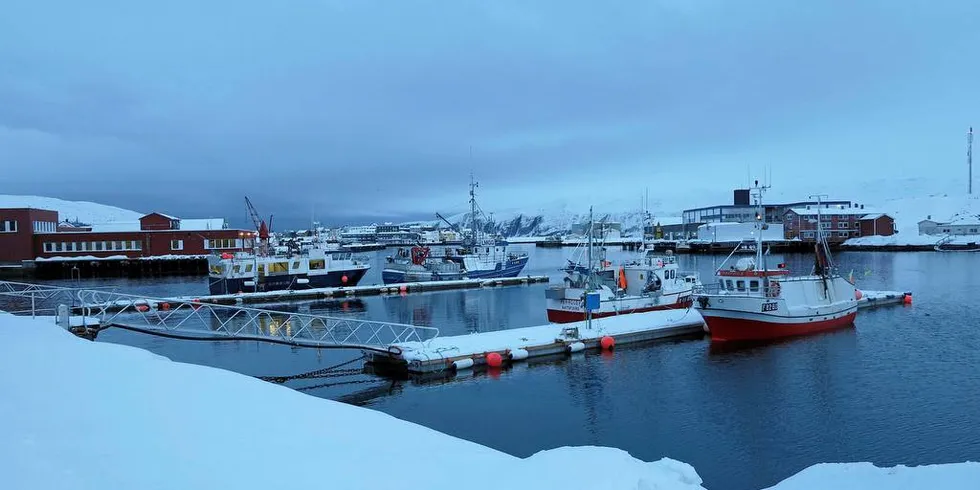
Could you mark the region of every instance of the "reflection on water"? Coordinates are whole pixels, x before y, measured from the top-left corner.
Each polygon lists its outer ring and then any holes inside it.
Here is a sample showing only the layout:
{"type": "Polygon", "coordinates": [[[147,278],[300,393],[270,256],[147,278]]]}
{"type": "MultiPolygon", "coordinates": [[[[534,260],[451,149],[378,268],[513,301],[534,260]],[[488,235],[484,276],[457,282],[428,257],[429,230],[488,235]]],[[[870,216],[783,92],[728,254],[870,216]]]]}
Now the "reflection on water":
{"type": "MultiPolygon", "coordinates": [[[[912,290],[916,304],[860,311],[853,328],[737,349],[717,350],[706,339],[619,347],[613,353],[560,356],[495,371],[472,371],[435,379],[388,380],[365,373],[336,378],[296,379],[285,384],[310,394],[363,405],[519,456],[562,445],[599,444],[621,448],[642,459],[655,460],[667,456],[693,464],[709,488],[749,489],[767,487],[814,463],[829,461],[871,461],[880,465],[909,465],[975,460],[980,456],[980,425],[974,423],[980,401],[980,330],[973,318],[980,282],[980,254],[892,253],[847,252],[835,256],[844,275],[852,272],[862,290],[912,290]]],[[[442,335],[458,335],[545,323],[544,285],[271,305],[276,309],[426,325],[439,328],[442,335]]],[[[107,330],[98,340],[137,345],[177,360],[212,365],[253,375],[287,375],[308,372],[359,358],[360,353],[296,348],[252,342],[185,342],[107,330]]],[[[207,288],[204,279],[172,278],[168,283],[140,280],[93,281],[119,283],[122,289],[158,295],[199,294],[207,288]]],[[[573,250],[524,247],[531,255],[527,273],[560,277],[558,270],[573,250]]],[[[680,268],[697,272],[709,283],[723,256],[679,256],[680,268]]],[[[783,259],[795,272],[809,272],[813,259],[804,255],[787,255],[783,259]]],[[[380,282],[380,271],[375,267],[365,281],[380,282]]],[[[612,260],[635,255],[611,249],[612,260]]]]}

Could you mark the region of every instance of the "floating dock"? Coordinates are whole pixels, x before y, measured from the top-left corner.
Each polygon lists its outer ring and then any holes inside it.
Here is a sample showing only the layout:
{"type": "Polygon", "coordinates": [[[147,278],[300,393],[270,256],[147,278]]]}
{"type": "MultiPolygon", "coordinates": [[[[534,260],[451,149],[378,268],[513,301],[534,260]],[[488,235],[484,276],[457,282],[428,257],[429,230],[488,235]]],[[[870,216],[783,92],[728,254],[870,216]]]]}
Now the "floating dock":
{"type": "Polygon", "coordinates": [[[586,322],[552,324],[448,337],[438,337],[429,341],[394,344],[390,347],[388,354],[368,353],[369,362],[407,370],[412,373],[421,374],[453,370],[523,360],[528,358],[575,352],[598,348],[602,342],[613,342],[616,346],[637,342],[704,334],[704,320],[695,309],[658,311],[609,317],[593,320],[589,329],[586,322]]]}
{"type": "Polygon", "coordinates": [[[390,294],[413,293],[420,292],[522,285],[549,282],[548,276],[525,276],[521,277],[486,279],[470,279],[446,281],[437,281],[327,288],[316,288],[297,290],[288,290],[174,298],[175,301],[224,304],[252,303],[329,298],[336,298],[390,294]]]}
{"type": "MultiPolygon", "coordinates": [[[[485,366],[492,366],[533,358],[647,341],[698,335],[707,332],[704,320],[695,307],[684,310],[670,310],[614,316],[593,320],[591,329],[587,327],[587,322],[552,324],[448,337],[438,337],[426,342],[401,343],[390,346],[387,354],[366,351],[368,362],[382,368],[391,368],[417,374],[426,374],[485,366]]],[[[859,309],[893,304],[911,304],[911,293],[891,291],[862,291],[862,297],[858,302],[859,309]]]]}

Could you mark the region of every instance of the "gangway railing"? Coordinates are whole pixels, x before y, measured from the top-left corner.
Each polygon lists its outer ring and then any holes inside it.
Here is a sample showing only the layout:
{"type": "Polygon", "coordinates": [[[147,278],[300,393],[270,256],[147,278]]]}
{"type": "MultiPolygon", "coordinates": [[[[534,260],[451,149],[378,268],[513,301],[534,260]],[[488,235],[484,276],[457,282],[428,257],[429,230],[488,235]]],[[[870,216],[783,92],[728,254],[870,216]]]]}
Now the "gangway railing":
{"type": "MultiPolygon", "coordinates": [[[[50,311],[67,310],[73,315],[79,315],[87,323],[98,323],[99,328],[117,327],[134,331],[177,338],[200,340],[255,340],[307,347],[356,349],[387,352],[391,345],[406,342],[425,342],[438,336],[438,328],[368,320],[205,303],[177,299],[155,298],[106,290],[64,287],[0,281],[0,297],[30,299],[32,315],[50,311]],[[38,305],[38,300],[43,300],[49,305],[38,305]]],[[[7,312],[24,314],[25,310],[7,312]]]]}

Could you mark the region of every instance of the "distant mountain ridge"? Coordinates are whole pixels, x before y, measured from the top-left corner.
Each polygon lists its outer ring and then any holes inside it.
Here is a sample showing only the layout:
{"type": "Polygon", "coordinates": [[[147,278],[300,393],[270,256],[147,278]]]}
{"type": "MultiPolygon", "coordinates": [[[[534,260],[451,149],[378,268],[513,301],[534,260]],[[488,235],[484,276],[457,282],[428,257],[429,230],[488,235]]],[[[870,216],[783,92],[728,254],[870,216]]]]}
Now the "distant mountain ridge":
{"type": "Polygon", "coordinates": [[[54,198],[40,196],[18,195],[0,195],[0,208],[30,208],[51,210],[59,212],[59,221],[76,221],[88,224],[110,223],[125,221],[137,221],[144,213],[107,205],[85,201],[70,201],[54,198]]]}

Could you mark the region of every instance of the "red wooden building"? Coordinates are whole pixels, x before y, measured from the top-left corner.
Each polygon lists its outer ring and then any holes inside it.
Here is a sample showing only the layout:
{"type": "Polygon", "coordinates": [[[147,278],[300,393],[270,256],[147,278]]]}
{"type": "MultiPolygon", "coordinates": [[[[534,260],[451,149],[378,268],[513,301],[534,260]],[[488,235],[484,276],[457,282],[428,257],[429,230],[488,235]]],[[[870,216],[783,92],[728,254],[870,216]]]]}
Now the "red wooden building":
{"type": "Polygon", "coordinates": [[[7,208],[0,210],[0,263],[16,263],[34,258],[34,236],[38,233],[56,232],[58,223],[58,213],[54,211],[26,208],[7,208]]]}
{"type": "Polygon", "coordinates": [[[79,227],[59,226],[58,213],[54,211],[31,209],[0,209],[0,262],[18,262],[37,259],[106,258],[111,257],[142,258],[146,257],[207,255],[213,253],[252,250],[255,231],[228,228],[223,219],[182,219],[158,213],[146,214],[137,222],[119,222],[79,227]]]}
{"type": "MultiPolygon", "coordinates": [[[[828,205],[820,209],[819,225],[829,243],[840,243],[850,238],[878,235],[885,236],[894,234],[894,220],[886,214],[869,214],[861,207],[832,206],[828,205]]],[[[784,233],[785,239],[799,239],[803,241],[815,241],[818,222],[817,206],[807,206],[803,208],[792,208],[786,211],[783,218],[784,233]]]]}

